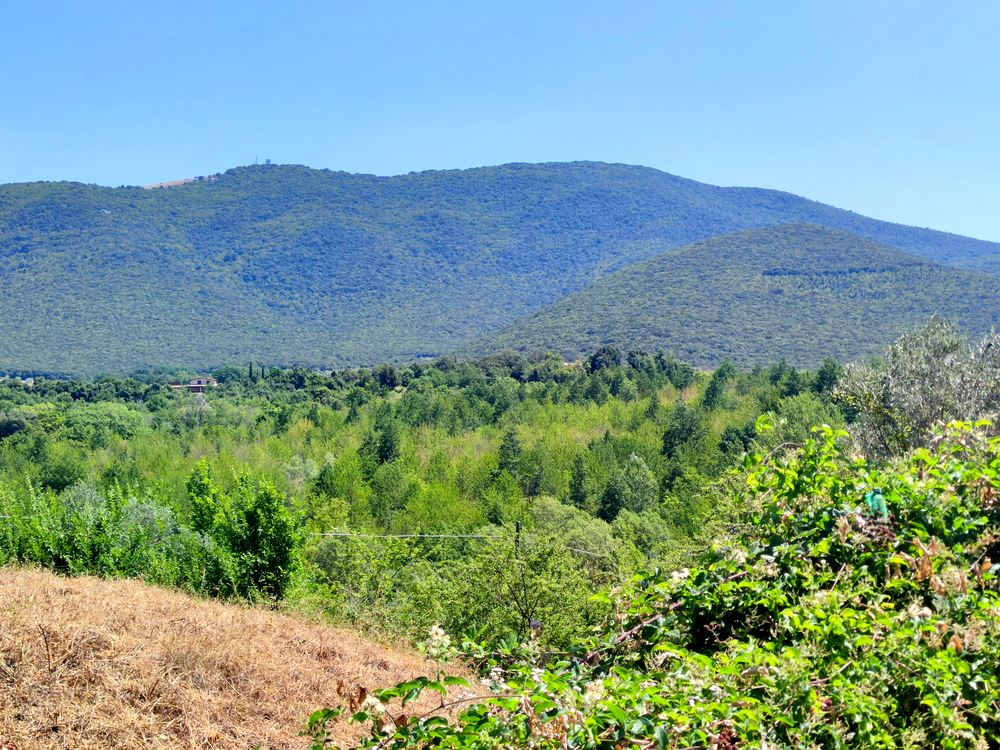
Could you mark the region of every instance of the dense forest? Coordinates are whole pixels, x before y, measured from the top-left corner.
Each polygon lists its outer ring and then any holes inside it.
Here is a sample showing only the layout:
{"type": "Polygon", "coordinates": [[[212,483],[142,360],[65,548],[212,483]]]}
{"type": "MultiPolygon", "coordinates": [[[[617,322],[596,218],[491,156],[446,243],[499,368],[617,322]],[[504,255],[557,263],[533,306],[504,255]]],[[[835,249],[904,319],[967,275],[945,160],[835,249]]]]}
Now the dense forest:
{"type": "Polygon", "coordinates": [[[603,608],[586,600],[594,590],[623,582],[636,568],[682,562],[707,539],[720,516],[727,473],[753,445],[806,439],[809,425],[844,421],[829,397],[841,369],[830,359],[814,374],[781,363],[741,373],[728,362],[712,373],[702,373],[669,355],[603,347],[576,366],[548,356],[532,362],[510,352],[467,364],[446,358],[433,363],[339,371],[327,376],[303,369],[222,368],[215,373],[220,385],[197,394],[171,387],[158,372],[89,381],[37,380],[29,386],[14,378],[0,382],[0,516],[0,558],[36,562],[70,573],[136,576],[208,594],[311,602],[332,616],[373,630],[418,635],[437,622],[456,636],[475,628],[479,643],[525,638],[532,620],[545,621],[545,644],[561,646],[593,624],[603,608]],[[510,578],[518,554],[531,563],[524,569],[543,588],[510,578]],[[783,424],[776,432],[758,435],[757,419],[766,412],[783,424]],[[531,594],[518,610],[507,598],[531,594]]]}
{"type": "MultiPolygon", "coordinates": [[[[631,263],[728,232],[802,222],[842,230],[940,263],[991,266],[1000,248],[994,243],[881,222],[777,191],[710,186],[641,167],[582,162],[567,164],[516,164],[461,171],[434,171],[385,178],[275,165],[246,166],[167,189],[107,188],[69,183],[0,185],[0,277],[5,289],[0,314],[8,325],[0,344],[0,368],[93,376],[164,364],[208,368],[253,359],[271,364],[343,367],[440,356],[536,311],[631,263]]],[[[717,353],[699,343],[691,349],[699,356],[717,353]]],[[[879,342],[884,347],[899,331],[887,329],[879,342]]],[[[580,351],[593,346],[587,338],[572,345],[580,351]]],[[[781,268],[786,262],[777,258],[765,268],[781,268]]],[[[767,357],[792,356],[775,348],[767,357]]],[[[722,358],[703,362],[715,368],[722,358]]]]}
{"type": "Polygon", "coordinates": [[[968,332],[980,337],[1000,324],[1000,280],[992,275],[966,272],[933,263],[838,230],[797,224],[746,231],[712,238],[628,266],[459,351],[474,356],[504,348],[558,352],[571,361],[602,344],[673,350],[678,356],[698,366],[713,366],[727,358],[743,367],[766,365],[782,357],[799,366],[816,367],[829,355],[848,362],[880,355],[887,343],[935,314],[961,321],[968,332]]]}

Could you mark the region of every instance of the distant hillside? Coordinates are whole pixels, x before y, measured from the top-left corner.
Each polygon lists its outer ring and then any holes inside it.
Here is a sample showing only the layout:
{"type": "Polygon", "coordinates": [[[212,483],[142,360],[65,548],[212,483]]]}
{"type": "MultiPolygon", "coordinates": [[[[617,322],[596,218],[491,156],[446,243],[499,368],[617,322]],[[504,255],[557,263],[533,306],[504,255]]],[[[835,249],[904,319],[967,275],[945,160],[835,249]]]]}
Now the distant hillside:
{"type": "Polygon", "coordinates": [[[650,350],[663,348],[696,365],[714,366],[727,357],[742,366],[771,363],[782,357],[797,366],[815,366],[829,354],[845,362],[877,355],[901,333],[923,323],[934,313],[958,320],[977,336],[1000,324],[1000,278],[988,274],[967,272],[936,264],[845,232],[809,225],[783,225],[777,227],[745,231],[706,240],[631,265],[462,350],[466,356],[482,356],[498,349],[550,350],[573,360],[603,344],[650,350]]]}
{"type": "Polygon", "coordinates": [[[565,164],[515,164],[471,170],[427,172],[385,178],[275,165],[245,167],[164,189],[106,188],[70,183],[0,185],[0,313],[6,325],[0,341],[0,367],[88,374],[162,364],[208,367],[252,358],[276,364],[347,365],[439,354],[468,343],[541,308],[628,264],[698,240],[737,230],[797,221],[844,229],[942,262],[976,264],[1000,256],[1000,244],[885,223],[776,191],[714,187],[646,168],[585,162],[565,164]]]}

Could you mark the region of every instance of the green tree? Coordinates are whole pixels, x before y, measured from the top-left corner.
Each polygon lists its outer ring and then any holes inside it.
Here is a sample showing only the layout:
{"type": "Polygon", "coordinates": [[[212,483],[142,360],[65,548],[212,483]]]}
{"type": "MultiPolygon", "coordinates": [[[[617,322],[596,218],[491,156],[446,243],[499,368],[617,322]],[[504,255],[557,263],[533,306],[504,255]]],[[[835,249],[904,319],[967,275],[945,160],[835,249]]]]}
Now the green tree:
{"type": "Polygon", "coordinates": [[[239,476],[233,490],[217,515],[213,536],[232,554],[236,592],[242,596],[251,597],[260,594],[277,599],[282,598],[296,563],[295,550],[298,536],[292,518],[284,503],[284,497],[268,480],[254,477],[246,472],[239,476]]]}
{"type": "Polygon", "coordinates": [[[674,457],[681,446],[699,439],[707,433],[702,425],[697,411],[682,403],[677,405],[671,414],[663,437],[662,452],[668,459],[674,457]]]}
{"type": "Polygon", "coordinates": [[[542,644],[558,648],[566,646],[573,637],[584,634],[601,615],[605,606],[592,600],[593,584],[581,568],[578,557],[551,539],[535,539],[523,542],[518,550],[510,538],[490,542],[455,573],[456,584],[445,593],[455,603],[447,608],[446,627],[451,632],[466,632],[473,627],[478,628],[482,642],[490,645],[513,635],[521,643],[537,632],[542,644]]]}
{"type": "Polygon", "coordinates": [[[715,370],[703,396],[703,405],[706,410],[710,410],[714,408],[718,405],[728,382],[735,378],[738,374],[734,365],[727,359],[715,370]]]}
{"type": "Polygon", "coordinates": [[[397,462],[383,464],[377,469],[372,479],[372,495],[369,500],[373,518],[385,529],[391,528],[393,516],[405,508],[407,504],[416,494],[419,490],[419,485],[408,477],[403,467],[397,462]]]}
{"type": "Polygon", "coordinates": [[[639,514],[658,503],[659,495],[655,479],[642,458],[633,452],[624,466],[611,480],[602,495],[597,516],[610,524],[622,510],[628,510],[639,514]]]}
{"type": "Polygon", "coordinates": [[[507,471],[516,478],[520,476],[521,470],[520,461],[523,450],[519,437],[515,428],[511,427],[504,432],[498,452],[498,472],[507,471]]]}
{"type": "Polygon", "coordinates": [[[401,441],[398,423],[393,419],[389,419],[382,424],[378,436],[375,455],[379,464],[385,464],[396,460],[400,454],[401,441]]]}
{"type": "Polygon", "coordinates": [[[682,390],[692,384],[695,379],[695,370],[689,363],[678,361],[672,353],[665,354],[662,349],[656,353],[655,362],[658,370],[663,373],[674,387],[678,390],[682,390]]]}
{"type": "Polygon", "coordinates": [[[836,386],[844,371],[835,358],[831,357],[827,357],[817,371],[812,383],[812,389],[819,394],[828,394],[832,393],[836,386]]]}
{"type": "Polygon", "coordinates": [[[207,534],[211,534],[215,524],[215,518],[220,506],[220,492],[213,482],[206,458],[201,458],[187,480],[186,485],[190,506],[189,514],[190,518],[190,525],[193,530],[207,534]]]}
{"type": "Polygon", "coordinates": [[[644,414],[645,419],[651,422],[655,422],[659,416],[660,408],[660,402],[658,396],[654,393],[650,398],[644,414]]]}
{"type": "Polygon", "coordinates": [[[934,317],[928,325],[916,332],[905,334],[889,347],[883,359],[868,365],[849,365],[835,392],[835,399],[856,415],[852,435],[870,457],[879,458],[900,455],[914,447],[926,445],[936,424],[956,420],[972,420],[994,415],[1000,402],[1000,334],[994,333],[985,337],[977,348],[973,348],[954,322],[934,317]]]}
{"type": "Polygon", "coordinates": [[[228,562],[228,581],[237,595],[251,598],[260,595],[281,599],[296,563],[295,551],[298,540],[294,522],[281,494],[270,481],[244,472],[237,477],[231,491],[225,492],[215,485],[209,468],[203,458],[188,479],[187,486],[191,509],[191,528],[211,537],[223,552],[228,562]]]}
{"type": "Polygon", "coordinates": [[[401,440],[399,424],[390,411],[386,409],[381,411],[377,414],[374,428],[364,439],[358,449],[362,472],[366,480],[370,480],[378,468],[383,465],[399,458],[401,446],[401,440]]]}
{"type": "Polygon", "coordinates": [[[579,509],[584,510],[589,510],[589,494],[587,490],[587,483],[586,462],[585,458],[582,454],[578,454],[575,458],[573,462],[569,484],[569,493],[568,497],[570,504],[579,509]]]}
{"type": "Polygon", "coordinates": [[[741,427],[733,425],[727,426],[722,432],[719,443],[719,450],[723,453],[730,456],[737,456],[749,450],[753,441],[757,436],[757,430],[754,422],[750,422],[741,427]]]}
{"type": "Polygon", "coordinates": [[[604,369],[621,366],[621,354],[620,350],[613,346],[605,345],[594,351],[585,361],[585,368],[590,372],[594,373],[604,369]]]}

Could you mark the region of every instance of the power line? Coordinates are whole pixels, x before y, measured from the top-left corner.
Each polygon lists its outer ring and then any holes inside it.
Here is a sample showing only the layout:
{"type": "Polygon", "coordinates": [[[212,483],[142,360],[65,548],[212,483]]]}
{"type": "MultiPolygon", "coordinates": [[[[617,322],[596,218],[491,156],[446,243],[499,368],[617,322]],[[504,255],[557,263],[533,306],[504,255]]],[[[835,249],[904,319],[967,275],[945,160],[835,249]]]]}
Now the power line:
{"type": "Polygon", "coordinates": [[[498,536],[476,535],[425,534],[367,534],[343,532],[311,532],[311,535],[329,537],[349,537],[372,538],[462,538],[485,539],[499,539],[502,538],[498,536]]]}
{"type": "MultiPolygon", "coordinates": [[[[346,537],[376,539],[388,538],[393,539],[425,538],[430,539],[479,539],[496,540],[504,538],[499,536],[464,534],[372,534],[348,532],[310,532],[311,536],[332,537],[346,537]]],[[[563,549],[585,555],[598,558],[606,558],[610,556],[560,544],[563,549]]]]}
{"type": "Polygon", "coordinates": [[[577,548],[567,546],[563,546],[564,549],[586,555],[594,557],[604,558],[608,558],[608,556],[603,554],[598,553],[594,553],[589,551],[577,548]]]}

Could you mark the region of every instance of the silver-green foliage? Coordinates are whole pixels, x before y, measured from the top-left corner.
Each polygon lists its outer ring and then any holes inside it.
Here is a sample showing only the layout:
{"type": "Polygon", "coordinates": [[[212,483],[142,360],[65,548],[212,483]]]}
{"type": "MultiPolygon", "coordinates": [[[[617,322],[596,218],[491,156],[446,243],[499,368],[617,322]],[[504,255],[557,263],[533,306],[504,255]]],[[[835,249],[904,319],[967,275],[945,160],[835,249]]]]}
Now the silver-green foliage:
{"type": "Polygon", "coordinates": [[[934,317],[925,328],[904,335],[887,349],[884,358],[867,365],[849,365],[835,392],[835,397],[857,415],[850,432],[867,456],[880,459],[903,454],[910,449],[926,445],[936,424],[956,420],[971,420],[994,416],[1000,396],[1000,336],[995,331],[989,334],[976,346],[971,345],[954,322],[934,317]]]}

